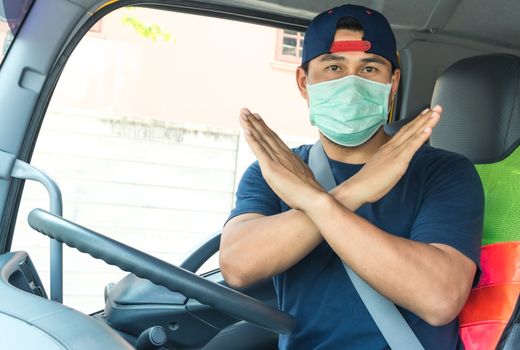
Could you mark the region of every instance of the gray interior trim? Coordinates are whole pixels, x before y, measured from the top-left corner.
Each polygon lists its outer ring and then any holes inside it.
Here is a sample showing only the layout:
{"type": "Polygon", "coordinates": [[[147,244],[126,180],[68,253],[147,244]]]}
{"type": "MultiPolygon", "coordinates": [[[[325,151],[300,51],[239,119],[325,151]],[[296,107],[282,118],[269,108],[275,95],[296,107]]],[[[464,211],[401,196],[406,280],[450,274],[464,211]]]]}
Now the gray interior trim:
{"type": "Polygon", "coordinates": [[[11,176],[12,170],[14,166],[16,159],[14,155],[4,151],[0,150],[0,179],[8,180],[11,176]]]}
{"type": "Polygon", "coordinates": [[[9,283],[10,277],[19,270],[19,262],[26,259],[28,253],[22,252],[6,253],[0,256],[0,307],[0,326],[2,330],[10,329],[2,333],[2,348],[13,349],[27,348],[57,350],[65,349],[82,350],[103,349],[127,350],[134,349],[106,324],[60,304],[24,291],[17,288],[9,283]],[[39,346],[27,347],[34,340],[42,341],[39,346]],[[15,326],[19,332],[14,332],[13,328],[5,328],[15,326]],[[83,336],[88,333],[88,337],[83,336]]]}
{"type": "Polygon", "coordinates": [[[460,0],[439,0],[434,7],[427,21],[423,27],[419,31],[435,32],[441,29],[445,28],[453,14],[460,2],[460,0]]]}
{"type": "Polygon", "coordinates": [[[431,140],[432,145],[465,155],[475,163],[486,163],[503,159],[512,152],[520,140],[520,57],[506,54],[491,54],[472,57],[459,61],[448,68],[443,73],[437,80],[432,99],[432,104],[441,104],[444,109],[441,120],[432,133],[431,140]]]}
{"type": "Polygon", "coordinates": [[[414,41],[406,47],[401,50],[402,70],[403,83],[402,88],[403,92],[400,114],[400,119],[404,118],[413,117],[422,111],[425,107],[429,107],[436,79],[445,69],[454,63],[464,58],[479,55],[486,52],[447,44],[423,41],[414,41]]]}
{"type": "Polygon", "coordinates": [[[518,349],[518,345],[520,344],[520,324],[514,324],[512,328],[511,332],[503,348],[503,350],[514,350],[518,349]]]}

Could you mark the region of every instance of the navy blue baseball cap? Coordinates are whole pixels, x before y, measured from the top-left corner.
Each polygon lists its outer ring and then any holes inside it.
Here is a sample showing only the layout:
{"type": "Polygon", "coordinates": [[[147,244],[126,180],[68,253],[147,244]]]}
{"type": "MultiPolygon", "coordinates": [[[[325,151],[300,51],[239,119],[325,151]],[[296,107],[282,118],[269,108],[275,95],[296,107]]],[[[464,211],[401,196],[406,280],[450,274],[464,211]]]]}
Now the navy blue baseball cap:
{"type": "Polygon", "coordinates": [[[369,53],[380,55],[390,61],[394,69],[399,67],[398,63],[396,41],[394,34],[387,19],[378,11],[361,6],[348,4],[330,9],[316,16],[311,22],[305,34],[302,55],[302,65],[323,54],[344,51],[363,51],[369,53]],[[335,35],[338,22],[342,17],[353,17],[360,23],[363,29],[363,35],[362,40],[348,41],[333,41],[335,35]]]}

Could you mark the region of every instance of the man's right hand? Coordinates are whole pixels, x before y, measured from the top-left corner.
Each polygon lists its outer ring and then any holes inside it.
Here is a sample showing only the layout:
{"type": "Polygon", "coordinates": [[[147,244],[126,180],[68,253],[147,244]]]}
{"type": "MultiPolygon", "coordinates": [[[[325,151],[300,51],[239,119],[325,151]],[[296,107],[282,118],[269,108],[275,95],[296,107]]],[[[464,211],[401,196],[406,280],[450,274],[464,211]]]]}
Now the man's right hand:
{"type": "Polygon", "coordinates": [[[367,162],[359,172],[348,180],[338,186],[334,191],[341,197],[341,191],[348,188],[348,193],[349,201],[354,202],[356,208],[366,203],[372,203],[378,201],[391,190],[405,173],[413,156],[416,152],[427,140],[430,136],[433,128],[437,125],[442,111],[442,107],[437,105],[431,109],[426,109],[411,122],[406,125],[375,153],[373,157],[367,162]]]}

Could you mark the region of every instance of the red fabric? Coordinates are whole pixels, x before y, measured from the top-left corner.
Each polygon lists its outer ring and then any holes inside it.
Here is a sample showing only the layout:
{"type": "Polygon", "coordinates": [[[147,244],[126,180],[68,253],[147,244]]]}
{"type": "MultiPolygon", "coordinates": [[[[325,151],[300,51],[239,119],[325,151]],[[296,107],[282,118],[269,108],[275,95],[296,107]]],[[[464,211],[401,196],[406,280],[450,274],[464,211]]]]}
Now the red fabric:
{"type": "Polygon", "coordinates": [[[332,53],[336,52],[355,51],[363,51],[363,52],[367,51],[371,48],[371,44],[369,41],[363,40],[351,40],[347,41],[334,41],[331,46],[330,51],[332,53]]]}
{"type": "Polygon", "coordinates": [[[481,258],[482,274],[478,286],[484,286],[493,284],[507,282],[520,282],[520,242],[514,242],[497,243],[485,246],[482,247],[481,258]]]}
{"type": "Polygon", "coordinates": [[[459,316],[459,320],[461,327],[465,325],[470,325],[483,322],[494,321],[507,322],[510,318],[516,304],[520,289],[520,284],[504,284],[481,287],[473,290],[463,310],[459,316]]]}
{"type": "Polygon", "coordinates": [[[459,317],[461,337],[467,350],[495,349],[502,333],[511,316],[520,293],[520,242],[506,242],[483,246],[481,254],[481,263],[482,273],[478,286],[472,290],[468,299],[459,317]]]}
{"type": "Polygon", "coordinates": [[[477,324],[476,324],[469,327],[461,328],[461,337],[466,350],[490,350],[495,348],[506,325],[506,323],[494,322],[477,324]]]}

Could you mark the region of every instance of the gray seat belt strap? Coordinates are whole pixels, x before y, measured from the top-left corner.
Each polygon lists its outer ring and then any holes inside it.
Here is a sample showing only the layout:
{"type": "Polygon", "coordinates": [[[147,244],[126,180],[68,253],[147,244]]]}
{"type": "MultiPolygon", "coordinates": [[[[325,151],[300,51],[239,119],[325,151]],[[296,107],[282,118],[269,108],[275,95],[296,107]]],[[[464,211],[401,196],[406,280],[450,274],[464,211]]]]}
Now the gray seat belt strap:
{"type": "MultiPolygon", "coordinates": [[[[390,348],[398,350],[424,350],[416,335],[393,303],[380,294],[359,277],[349,266],[343,263],[345,269],[355,288],[390,348]]],[[[318,182],[328,191],[336,187],[336,183],[326,155],[320,140],[318,142],[311,147],[308,165],[313,172],[318,182]]]]}

